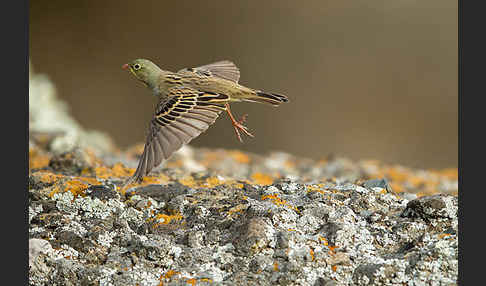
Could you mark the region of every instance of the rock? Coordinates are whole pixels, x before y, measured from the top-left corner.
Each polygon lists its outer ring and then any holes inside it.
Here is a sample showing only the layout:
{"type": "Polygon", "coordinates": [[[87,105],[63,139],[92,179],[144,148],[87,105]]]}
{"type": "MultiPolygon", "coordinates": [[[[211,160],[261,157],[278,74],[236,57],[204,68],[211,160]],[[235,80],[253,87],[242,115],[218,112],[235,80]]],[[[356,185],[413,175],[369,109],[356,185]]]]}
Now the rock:
{"type": "Polygon", "coordinates": [[[369,189],[378,188],[384,189],[389,192],[394,193],[391,187],[386,179],[374,179],[366,181],[363,183],[363,187],[364,187],[369,189]]]}
{"type": "Polygon", "coordinates": [[[255,217],[250,219],[242,226],[235,230],[234,235],[235,239],[233,242],[233,244],[240,253],[256,253],[267,247],[273,238],[273,234],[272,233],[274,230],[267,221],[266,218],[255,217]]]}
{"type": "Polygon", "coordinates": [[[433,219],[446,218],[450,219],[457,218],[457,201],[458,200],[446,195],[440,194],[436,195],[418,198],[413,200],[408,203],[406,209],[402,212],[401,217],[417,218],[421,218],[428,222],[429,220],[433,219]]]}
{"type": "Polygon", "coordinates": [[[79,175],[82,171],[91,169],[94,167],[94,163],[92,159],[84,150],[77,148],[72,148],[72,151],[54,155],[50,160],[48,166],[53,170],[58,173],[62,173],[68,175],[79,175]]]}
{"type": "Polygon", "coordinates": [[[90,187],[86,190],[86,194],[92,198],[94,199],[97,198],[100,200],[106,200],[113,199],[117,198],[120,195],[114,190],[113,185],[94,185],[90,187]]]}

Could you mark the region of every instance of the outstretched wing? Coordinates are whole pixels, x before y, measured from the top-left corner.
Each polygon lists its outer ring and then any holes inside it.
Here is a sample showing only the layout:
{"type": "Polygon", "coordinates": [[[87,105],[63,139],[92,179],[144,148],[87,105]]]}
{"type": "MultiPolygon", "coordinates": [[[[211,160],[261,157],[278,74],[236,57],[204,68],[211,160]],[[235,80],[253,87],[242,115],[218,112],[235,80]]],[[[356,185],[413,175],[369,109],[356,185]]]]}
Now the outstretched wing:
{"type": "Polygon", "coordinates": [[[140,182],[150,171],[161,163],[163,159],[168,159],[173,153],[203,132],[215,121],[221,112],[225,110],[224,104],[229,98],[225,95],[205,92],[201,92],[191,88],[182,86],[169,89],[168,96],[160,100],[158,104],[153,118],[150,123],[149,130],[144,149],[137,168],[134,174],[129,181],[135,180],[140,182]]]}
{"type": "Polygon", "coordinates": [[[186,68],[177,72],[180,73],[189,72],[193,72],[208,76],[214,76],[229,80],[238,83],[240,76],[240,72],[238,68],[235,64],[229,61],[225,60],[198,67],[192,68],[186,68]]]}

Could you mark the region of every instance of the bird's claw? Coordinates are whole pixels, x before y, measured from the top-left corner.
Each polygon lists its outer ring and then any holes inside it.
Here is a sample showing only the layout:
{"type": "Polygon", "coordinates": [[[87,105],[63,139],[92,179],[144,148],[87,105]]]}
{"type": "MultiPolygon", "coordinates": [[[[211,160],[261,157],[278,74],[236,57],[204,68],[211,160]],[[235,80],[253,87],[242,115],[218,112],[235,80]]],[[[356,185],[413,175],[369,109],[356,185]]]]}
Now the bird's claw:
{"type": "Polygon", "coordinates": [[[246,121],[247,115],[246,113],[240,120],[233,122],[233,126],[236,134],[239,141],[243,143],[243,141],[241,137],[240,132],[241,131],[248,136],[253,138],[255,136],[249,132],[248,127],[247,127],[242,124],[246,121]]]}
{"type": "Polygon", "coordinates": [[[248,130],[248,128],[242,124],[246,121],[248,114],[243,115],[240,120],[236,120],[235,118],[232,114],[228,103],[225,104],[226,110],[229,116],[235,131],[237,137],[240,142],[243,143],[240,132],[241,131],[245,134],[250,137],[254,137],[248,130]]]}

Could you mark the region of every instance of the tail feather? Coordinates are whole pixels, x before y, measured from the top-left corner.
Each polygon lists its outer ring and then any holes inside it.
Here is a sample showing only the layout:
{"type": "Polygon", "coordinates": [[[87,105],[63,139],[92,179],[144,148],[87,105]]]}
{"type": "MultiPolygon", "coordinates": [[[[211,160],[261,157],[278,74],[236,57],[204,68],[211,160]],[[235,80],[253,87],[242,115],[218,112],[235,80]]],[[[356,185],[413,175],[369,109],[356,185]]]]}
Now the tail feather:
{"type": "Polygon", "coordinates": [[[256,95],[255,96],[250,98],[246,98],[245,101],[249,101],[256,102],[272,104],[272,105],[277,106],[282,103],[286,102],[290,101],[289,100],[286,96],[278,94],[272,93],[267,93],[259,91],[256,91],[256,95]]]}

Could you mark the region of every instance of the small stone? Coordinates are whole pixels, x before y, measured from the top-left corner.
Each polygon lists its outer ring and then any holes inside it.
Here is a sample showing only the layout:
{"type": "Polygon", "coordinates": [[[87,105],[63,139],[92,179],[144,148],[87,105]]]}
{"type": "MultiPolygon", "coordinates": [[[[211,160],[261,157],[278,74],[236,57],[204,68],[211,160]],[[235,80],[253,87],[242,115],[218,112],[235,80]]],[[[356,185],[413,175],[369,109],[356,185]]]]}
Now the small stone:
{"type": "Polygon", "coordinates": [[[389,192],[392,193],[394,193],[390,185],[387,180],[388,179],[382,178],[384,179],[373,179],[366,181],[363,183],[363,187],[368,188],[366,189],[380,188],[384,189],[389,192]]]}
{"type": "Polygon", "coordinates": [[[439,194],[440,195],[427,196],[421,197],[414,200],[408,202],[406,209],[402,212],[401,217],[417,218],[421,218],[428,222],[428,221],[432,219],[443,218],[452,218],[453,216],[457,216],[457,204],[455,205],[449,202],[449,207],[446,203],[446,201],[450,201],[452,196],[439,194]]]}
{"type": "Polygon", "coordinates": [[[106,200],[113,199],[118,197],[118,193],[113,189],[113,186],[101,185],[92,185],[94,186],[90,186],[86,191],[87,196],[88,194],[92,199],[97,198],[101,200],[106,200]]]}
{"type": "Polygon", "coordinates": [[[84,170],[91,170],[94,163],[91,157],[82,149],[77,148],[72,151],[59,154],[52,157],[49,162],[49,167],[58,172],[68,175],[78,175],[84,170]]]}

